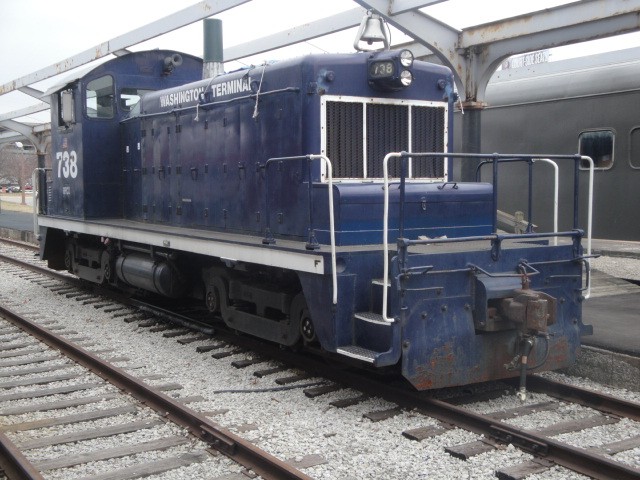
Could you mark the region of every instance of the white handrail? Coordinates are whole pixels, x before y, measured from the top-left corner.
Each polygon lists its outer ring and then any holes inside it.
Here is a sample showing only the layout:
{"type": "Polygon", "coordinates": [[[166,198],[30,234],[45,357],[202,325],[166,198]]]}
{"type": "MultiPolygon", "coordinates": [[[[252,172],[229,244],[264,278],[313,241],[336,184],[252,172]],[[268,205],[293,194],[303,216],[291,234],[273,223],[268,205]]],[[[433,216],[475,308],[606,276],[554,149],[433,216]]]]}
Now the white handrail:
{"type": "Polygon", "coordinates": [[[40,184],[38,181],[37,172],[45,172],[50,169],[38,167],[33,170],[32,175],[32,179],[31,183],[32,187],[32,196],[33,218],[34,235],[37,239],[39,234],[38,218],[38,214],[40,210],[40,192],[39,188],[40,184]]]}
{"type": "MultiPolygon", "coordinates": [[[[332,303],[337,306],[338,289],[337,284],[337,267],[336,254],[335,231],[333,193],[332,164],[327,156],[315,154],[308,154],[306,155],[290,157],[276,157],[268,159],[264,167],[267,168],[269,162],[282,161],[290,161],[307,159],[310,160],[315,160],[319,159],[325,162],[327,169],[329,201],[330,238],[331,244],[331,263],[333,288],[332,303]]],[[[311,189],[313,179],[309,178],[309,188],[311,189]]],[[[268,197],[266,201],[268,202],[268,197]]]]}
{"type": "MultiPolygon", "coordinates": [[[[554,233],[558,233],[558,219],[559,197],[559,169],[557,163],[547,158],[541,158],[537,159],[532,159],[532,162],[536,162],[539,161],[551,164],[554,168],[554,233]]],[[[554,236],[553,243],[556,247],[558,243],[558,238],[554,236]]]]}
{"type": "Polygon", "coordinates": [[[399,152],[393,152],[386,155],[383,161],[384,185],[384,200],[383,223],[383,250],[384,256],[383,279],[384,285],[383,290],[382,313],[383,320],[392,324],[395,320],[387,317],[388,289],[389,264],[388,263],[388,221],[389,201],[388,162],[390,158],[394,157],[399,158],[403,154],[399,152]]]}
{"type": "MultiPolygon", "coordinates": [[[[383,239],[383,251],[384,255],[383,268],[383,279],[384,283],[382,307],[382,316],[384,321],[393,323],[395,319],[387,317],[388,294],[388,277],[389,273],[388,254],[388,222],[389,200],[388,161],[393,157],[400,158],[404,153],[397,152],[387,153],[383,161],[384,185],[383,239]]],[[[591,256],[591,249],[593,198],[593,185],[594,163],[590,157],[586,156],[581,156],[581,160],[589,162],[589,182],[588,205],[587,234],[587,255],[591,256]]],[[[532,161],[540,161],[551,164],[554,168],[554,233],[558,232],[559,185],[559,171],[557,163],[547,158],[537,158],[532,161]]],[[[589,276],[584,297],[587,300],[590,296],[591,285],[589,276]]],[[[557,237],[554,237],[554,246],[558,243],[557,237]]],[[[591,263],[588,257],[587,262],[591,263]]]]}
{"type": "Polygon", "coordinates": [[[326,170],[328,183],[329,197],[329,210],[330,230],[331,252],[332,279],[333,285],[333,296],[332,300],[334,305],[337,305],[338,288],[337,285],[337,270],[336,253],[335,236],[334,213],[333,193],[332,172],[332,165],[330,160],[324,155],[309,155],[309,159],[322,159],[326,164],[326,170]]]}
{"type": "MultiPolygon", "coordinates": [[[[592,223],[593,201],[593,189],[594,167],[594,161],[588,156],[581,156],[581,160],[589,162],[589,185],[588,196],[587,241],[587,256],[591,256],[592,238],[592,223]]],[[[590,276],[587,276],[588,280],[584,297],[586,299],[590,298],[591,286],[590,276]]],[[[585,260],[590,264],[590,257],[585,260]]]]}

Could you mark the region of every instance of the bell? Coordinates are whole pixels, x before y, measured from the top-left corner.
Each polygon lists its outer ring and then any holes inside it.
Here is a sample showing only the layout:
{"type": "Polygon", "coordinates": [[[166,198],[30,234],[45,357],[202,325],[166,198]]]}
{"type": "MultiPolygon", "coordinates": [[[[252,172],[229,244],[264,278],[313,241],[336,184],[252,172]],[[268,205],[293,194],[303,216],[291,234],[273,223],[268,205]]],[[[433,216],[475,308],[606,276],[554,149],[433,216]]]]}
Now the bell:
{"type": "Polygon", "coordinates": [[[362,51],[372,50],[359,47],[360,42],[365,42],[369,45],[371,45],[375,42],[383,42],[385,50],[389,48],[389,41],[386,28],[385,30],[384,21],[380,15],[368,11],[366,15],[362,20],[354,43],[354,49],[362,51]]]}
{"type": "Polygon", "coordinates": [[[360,40],[365,41],[370,45],[375,41],[384,41],[386,37],[383,31],[383,26],[382,19],[378,15],[374,14],[372,16],[366,19],[365,28],[360,40]]]}

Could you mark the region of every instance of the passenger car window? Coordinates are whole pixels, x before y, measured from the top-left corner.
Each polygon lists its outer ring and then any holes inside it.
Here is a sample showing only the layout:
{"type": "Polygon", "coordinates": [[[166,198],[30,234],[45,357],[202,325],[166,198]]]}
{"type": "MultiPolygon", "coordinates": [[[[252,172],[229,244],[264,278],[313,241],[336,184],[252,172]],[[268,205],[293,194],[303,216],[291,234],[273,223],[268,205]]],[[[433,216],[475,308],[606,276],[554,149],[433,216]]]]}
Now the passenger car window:
{"type": "Polygon", "coordinates": [[[112,118],[114,114],[114,93],[113,80],[111,76],[107,75],[91,81],[87,84],[86,91],[86,113],[89,118],[112,118]]]}
{"type": "Polygon", "coordinates": [[[630,134],[629,162],[631,167],[635,169],[640,169],[640,126],[631,129],[630,134]]]}
{"type": "MultiPolygon", "coordinates": [[[[614,145],[615,135],[613,131],[609,130],[595,130],[582,132],[579,136],[579,154],[591,157],[594,163],[594,168],[603,170],[609,169],[613,166],[614,156],[614,145]]],[[[588,162],[582,162],[580,169],[589,169],[588,162]]]]}

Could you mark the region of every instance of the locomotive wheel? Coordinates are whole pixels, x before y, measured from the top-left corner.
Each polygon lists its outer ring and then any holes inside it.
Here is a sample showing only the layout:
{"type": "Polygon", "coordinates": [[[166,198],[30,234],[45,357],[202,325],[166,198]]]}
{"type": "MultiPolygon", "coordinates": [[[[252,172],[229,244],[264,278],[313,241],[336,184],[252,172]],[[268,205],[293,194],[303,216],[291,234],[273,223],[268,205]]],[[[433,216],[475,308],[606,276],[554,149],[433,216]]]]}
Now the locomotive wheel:
{"type": "Polygon", "coordinates": [[[209,312],[216,314],[220,314],[220,294],[218,289],[214,286],[208,286],[205,300],[206,306],[209,312]]]}
{"type": "Polygon", "coordinates": [[[64,265],[68,272],[73,273],[73,248],[70,244],[66,249],[64,259],[64,265]]]}
{"type": "Polygon", "coordinates": [[[299,326],[299,330],[304,343],[308,344],[316,341],[317,339],[314,326],[303,293],[299,293],[293,300],[291,304],[290,315],[291,322],[296,322],[299,326]]]}
{"type": "Polygon", "coordinates": [[[102,282],[103,284],[113,282],[114,278],[114,271],[110,260],[110,256],[108,252],[104,251],[102,254],[101,262],[103,275],[102,282]]]}
{"type": "Polygon", "coordinates": [[[228,289],[226,281],[220,276],[210,276],[208,280],[205,283],[206,292],[205,297],[205,304],[208,310],[215,315],[218,315],[224,317],[228,308],[228,302],[227,293],[228,289]]]}

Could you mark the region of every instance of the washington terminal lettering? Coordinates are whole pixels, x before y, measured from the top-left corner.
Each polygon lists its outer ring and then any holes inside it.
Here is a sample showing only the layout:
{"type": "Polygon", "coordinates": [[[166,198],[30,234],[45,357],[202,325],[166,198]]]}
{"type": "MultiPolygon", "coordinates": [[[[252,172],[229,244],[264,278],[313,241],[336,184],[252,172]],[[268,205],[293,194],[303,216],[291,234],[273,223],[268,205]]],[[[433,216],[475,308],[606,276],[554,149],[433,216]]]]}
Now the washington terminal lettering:
{"type": "Polygon", "coordinates": [[[250,91],[249,78],[243,77],[238,79],[223,82],[206,87],[201,87],[183,90],[160,96],[160,105],[162,108],[185,104],[194,103],[200,99],[200,95],[210,88],[211,92],[213,98],[223,97],[229,95],[250,91]]]}
{"type": "Polygon", "coordinates": [[[250,91],[249,78],[243,77],[238,79],[232,80],[214,85],[211,87],[214,97],[218,97],[244,92],[250,91]]]}
{"type": "Polygon", "coordinates": [[[180,104],[192,103],[198,101],[200,94],[204,92],[205,87],[198,87],[200,88],[189,89],[176,92],[161,96],[160,99],[160,107],[168,107],[180,104]]]}

